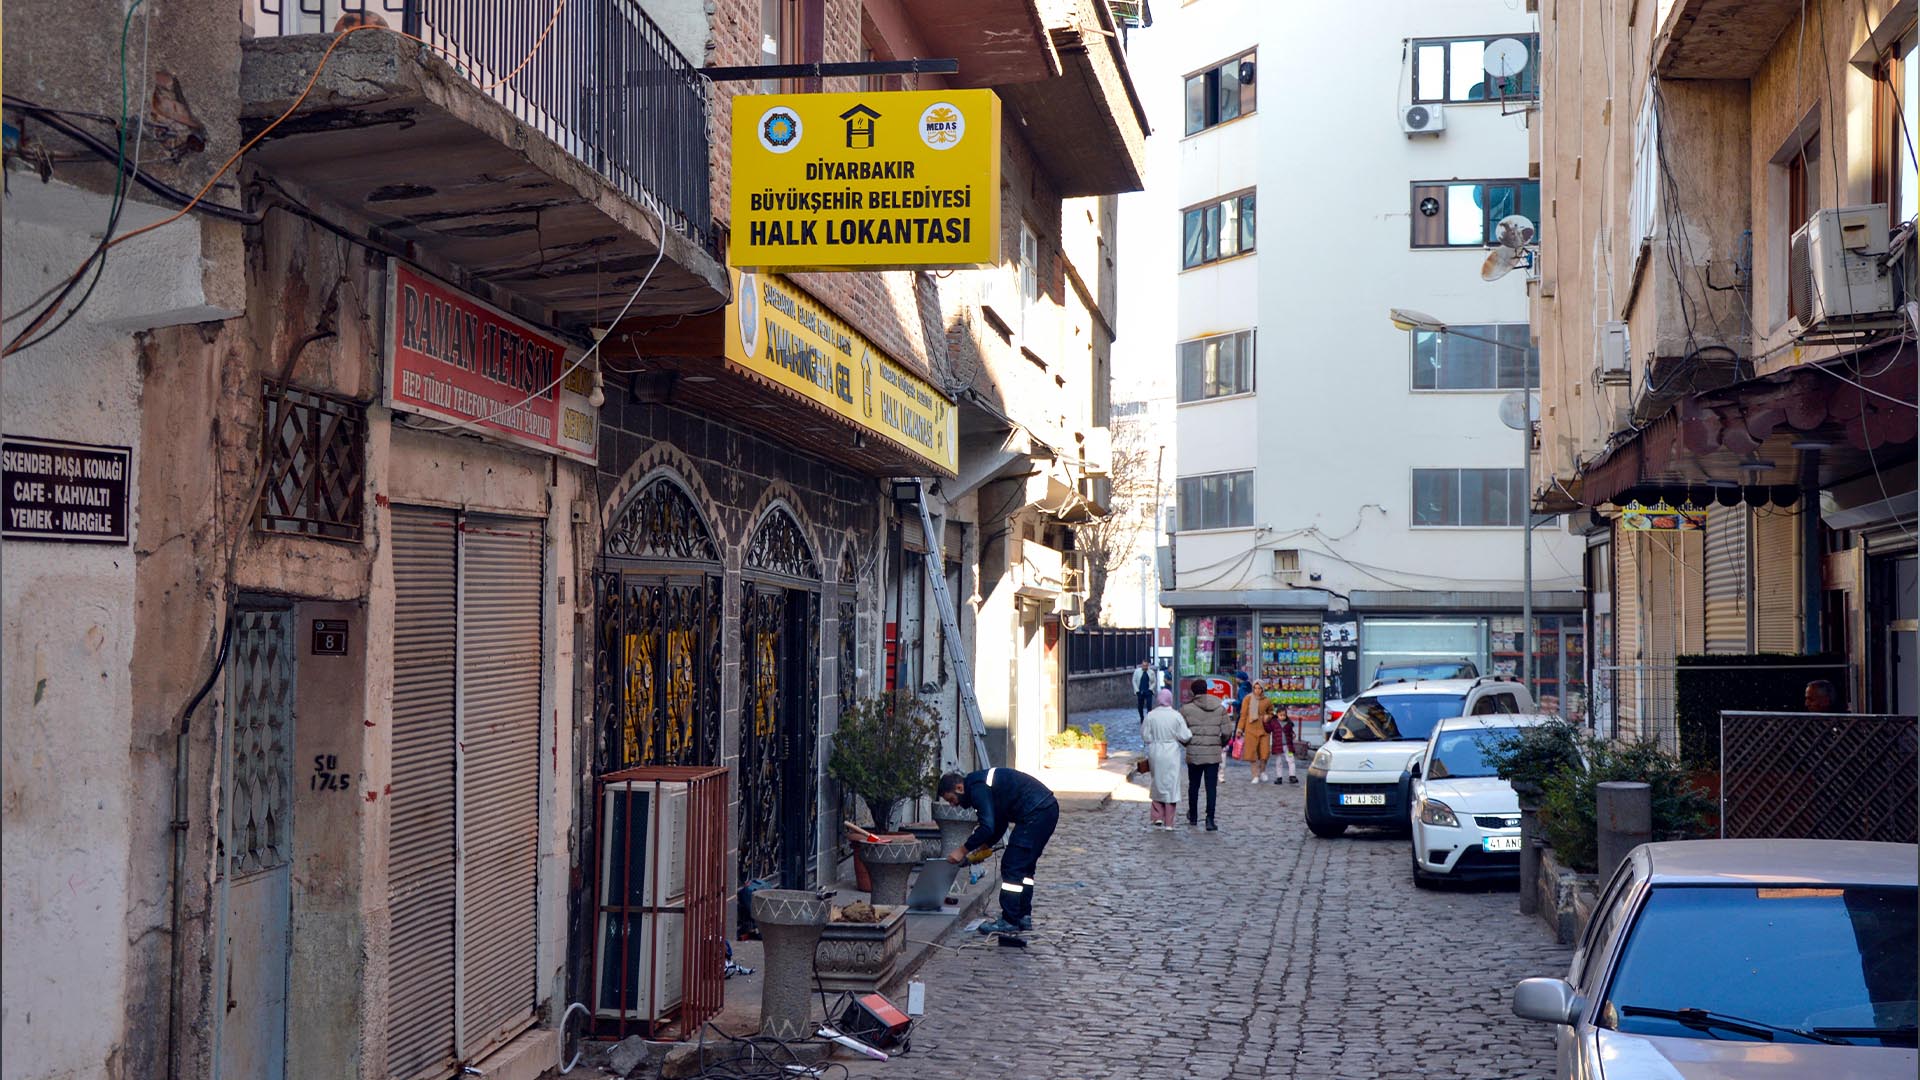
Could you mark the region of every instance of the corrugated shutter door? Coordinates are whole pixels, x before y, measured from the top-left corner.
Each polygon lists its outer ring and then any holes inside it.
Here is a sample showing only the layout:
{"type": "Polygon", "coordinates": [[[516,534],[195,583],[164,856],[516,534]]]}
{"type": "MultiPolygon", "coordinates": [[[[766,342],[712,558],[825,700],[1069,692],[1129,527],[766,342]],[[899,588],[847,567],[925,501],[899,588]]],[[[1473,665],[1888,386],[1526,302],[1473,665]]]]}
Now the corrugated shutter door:
{"type": "Polygon", "coordinates": [[[1622,530],[1618,532],[1614,546],[1616,560],[1613,596],[1616,616],[1616,654],[1620,663],[1636,662],[1642,658],[1641,617],[1645,595],[1639,569],[1638,555],[1642,534],[1622,530]]]}
{"type": "Polygon", "coordinates": [[[454,1063],[454,1010],[456,858],[455,811],[455,701],[456,535],[451,512],[394,508],[390,517],[395,590],[391,781],[388,848],[389,955],[387,1076],[401,1078],[449,1071],[454,1063]]]}
{"type": "Polygon", "coordinates": [[[540,523],[522,520],[469,516],[462,534],[461,623],[462,644],[461,783],[463,873],[462,936],[463,948],[462,1059],[471,1060],[527,1026],[536,1003],[536,868],[538,847],[540,699],[542,651],[542,539],[540,523]]]}
{"type": "Polygon", "coordinates": [[[1794,510],[1776,507],[1757,508],[1754,517],[1754,570],[1755,652],[1797,654],[1800,650],[1799,603],[1798,519],[1794,510]]]}
{"type": "Polygon", "coordinates": [[[1709,509],[1705,532],[1704,585],[1706,612],[1706,652],[1718,654],[1745,654],[1749,648],[1748,621],[1748,507],[1744,503],[1729,507],[1717,505],[1709,509]]]}

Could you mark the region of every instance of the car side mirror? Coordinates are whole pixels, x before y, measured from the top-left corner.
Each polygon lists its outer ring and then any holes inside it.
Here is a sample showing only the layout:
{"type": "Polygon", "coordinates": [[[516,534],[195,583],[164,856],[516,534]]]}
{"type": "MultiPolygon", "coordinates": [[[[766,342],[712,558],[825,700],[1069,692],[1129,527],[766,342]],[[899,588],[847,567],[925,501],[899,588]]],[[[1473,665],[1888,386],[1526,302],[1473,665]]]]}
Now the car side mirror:
{"type": "Polygon", "coordinates": [[[1520,1018],[1566,1025],[1575,1023],[1581,1008],[1581,1001],[1569,982],[1557,978],[1529,978],[1519,982],[1513,991],[1512,1012],[1520,1018]]]}
{"type": "Polygon", "coordinates": [[[1409,776],[1413,779],[1419,779],[1422,775],[1422,769],[1421,764],[1417,759],[1410,764],[1409,771],[1409,776]]]}

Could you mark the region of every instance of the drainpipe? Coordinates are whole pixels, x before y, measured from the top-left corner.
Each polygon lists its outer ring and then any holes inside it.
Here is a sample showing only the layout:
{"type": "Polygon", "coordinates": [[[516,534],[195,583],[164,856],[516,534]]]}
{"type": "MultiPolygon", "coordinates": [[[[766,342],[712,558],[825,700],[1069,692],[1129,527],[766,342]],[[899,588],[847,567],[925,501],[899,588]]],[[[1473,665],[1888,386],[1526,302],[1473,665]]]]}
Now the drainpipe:
{"type": "Polygon", "coordinates": [[[172,834],[172,856],[170,958],[168,996],[168,1050],[167,1073],[169,1080],[177,1080],[182,1074],[179,1037],[180,1007],[179,975],[183,968],[183,929],[185,921],[185,891],[189,790],[190,732],[192,716],[215,684],[227,658],[233,629],[232,607],[229,603],[216,656],[206,679],[183,711],[176,729],[172,834]]]}
{"type": "Polygon", "coordinates": [[[1806,655],[1818,655],[1824,651],[1822,637],[1823,581],[1824,560],[1822,548],[1819,470],[1821,447],[1798,442],[1801,499],[1799,516],[1801,559],[1802,652],[1806,655]]]}

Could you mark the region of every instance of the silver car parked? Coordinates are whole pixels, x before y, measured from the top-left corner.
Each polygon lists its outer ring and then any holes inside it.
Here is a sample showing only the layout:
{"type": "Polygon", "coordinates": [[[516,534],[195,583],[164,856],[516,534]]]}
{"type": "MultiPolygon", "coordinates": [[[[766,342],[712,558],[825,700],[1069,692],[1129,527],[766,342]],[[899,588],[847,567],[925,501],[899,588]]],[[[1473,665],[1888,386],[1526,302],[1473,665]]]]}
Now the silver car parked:
{"type": "Polygon", "coordinates": [[[1606,886],[1575,952],[1568,979],[1532,978],[1518,983],[1512,1001],[1516,1016],[1558,1024],[1559,1076],[1567,1080],[1735,1080],[1743,1078],[1913,1078],[1920,1069],[1916,1038],[1920,936],[1919,847],[1907,844],[1797,840],[1703,840],[1648,844],[1633,850],[1606,886]]]}

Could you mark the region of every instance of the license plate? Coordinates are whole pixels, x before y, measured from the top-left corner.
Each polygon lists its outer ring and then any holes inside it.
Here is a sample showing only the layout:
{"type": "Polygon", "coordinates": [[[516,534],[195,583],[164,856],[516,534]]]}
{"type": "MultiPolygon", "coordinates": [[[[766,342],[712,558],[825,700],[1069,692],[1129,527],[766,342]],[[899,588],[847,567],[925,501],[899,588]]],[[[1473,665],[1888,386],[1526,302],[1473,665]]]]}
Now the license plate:
{"type": "Polygon", "coordinates": [[[1383,794],[1374,794],[1341,794],[1340,799],[1341,805],[1356,806],[1385,806],[1387,797],[1383,794]]]}
{"type": "Polygon", "coordinates": [[[1489,836],[1482,839],[1483,850],[1490,852],[1506,852],[1519,851],[1521,846],[1521,838],[1517,836],[1489,836]]]}

